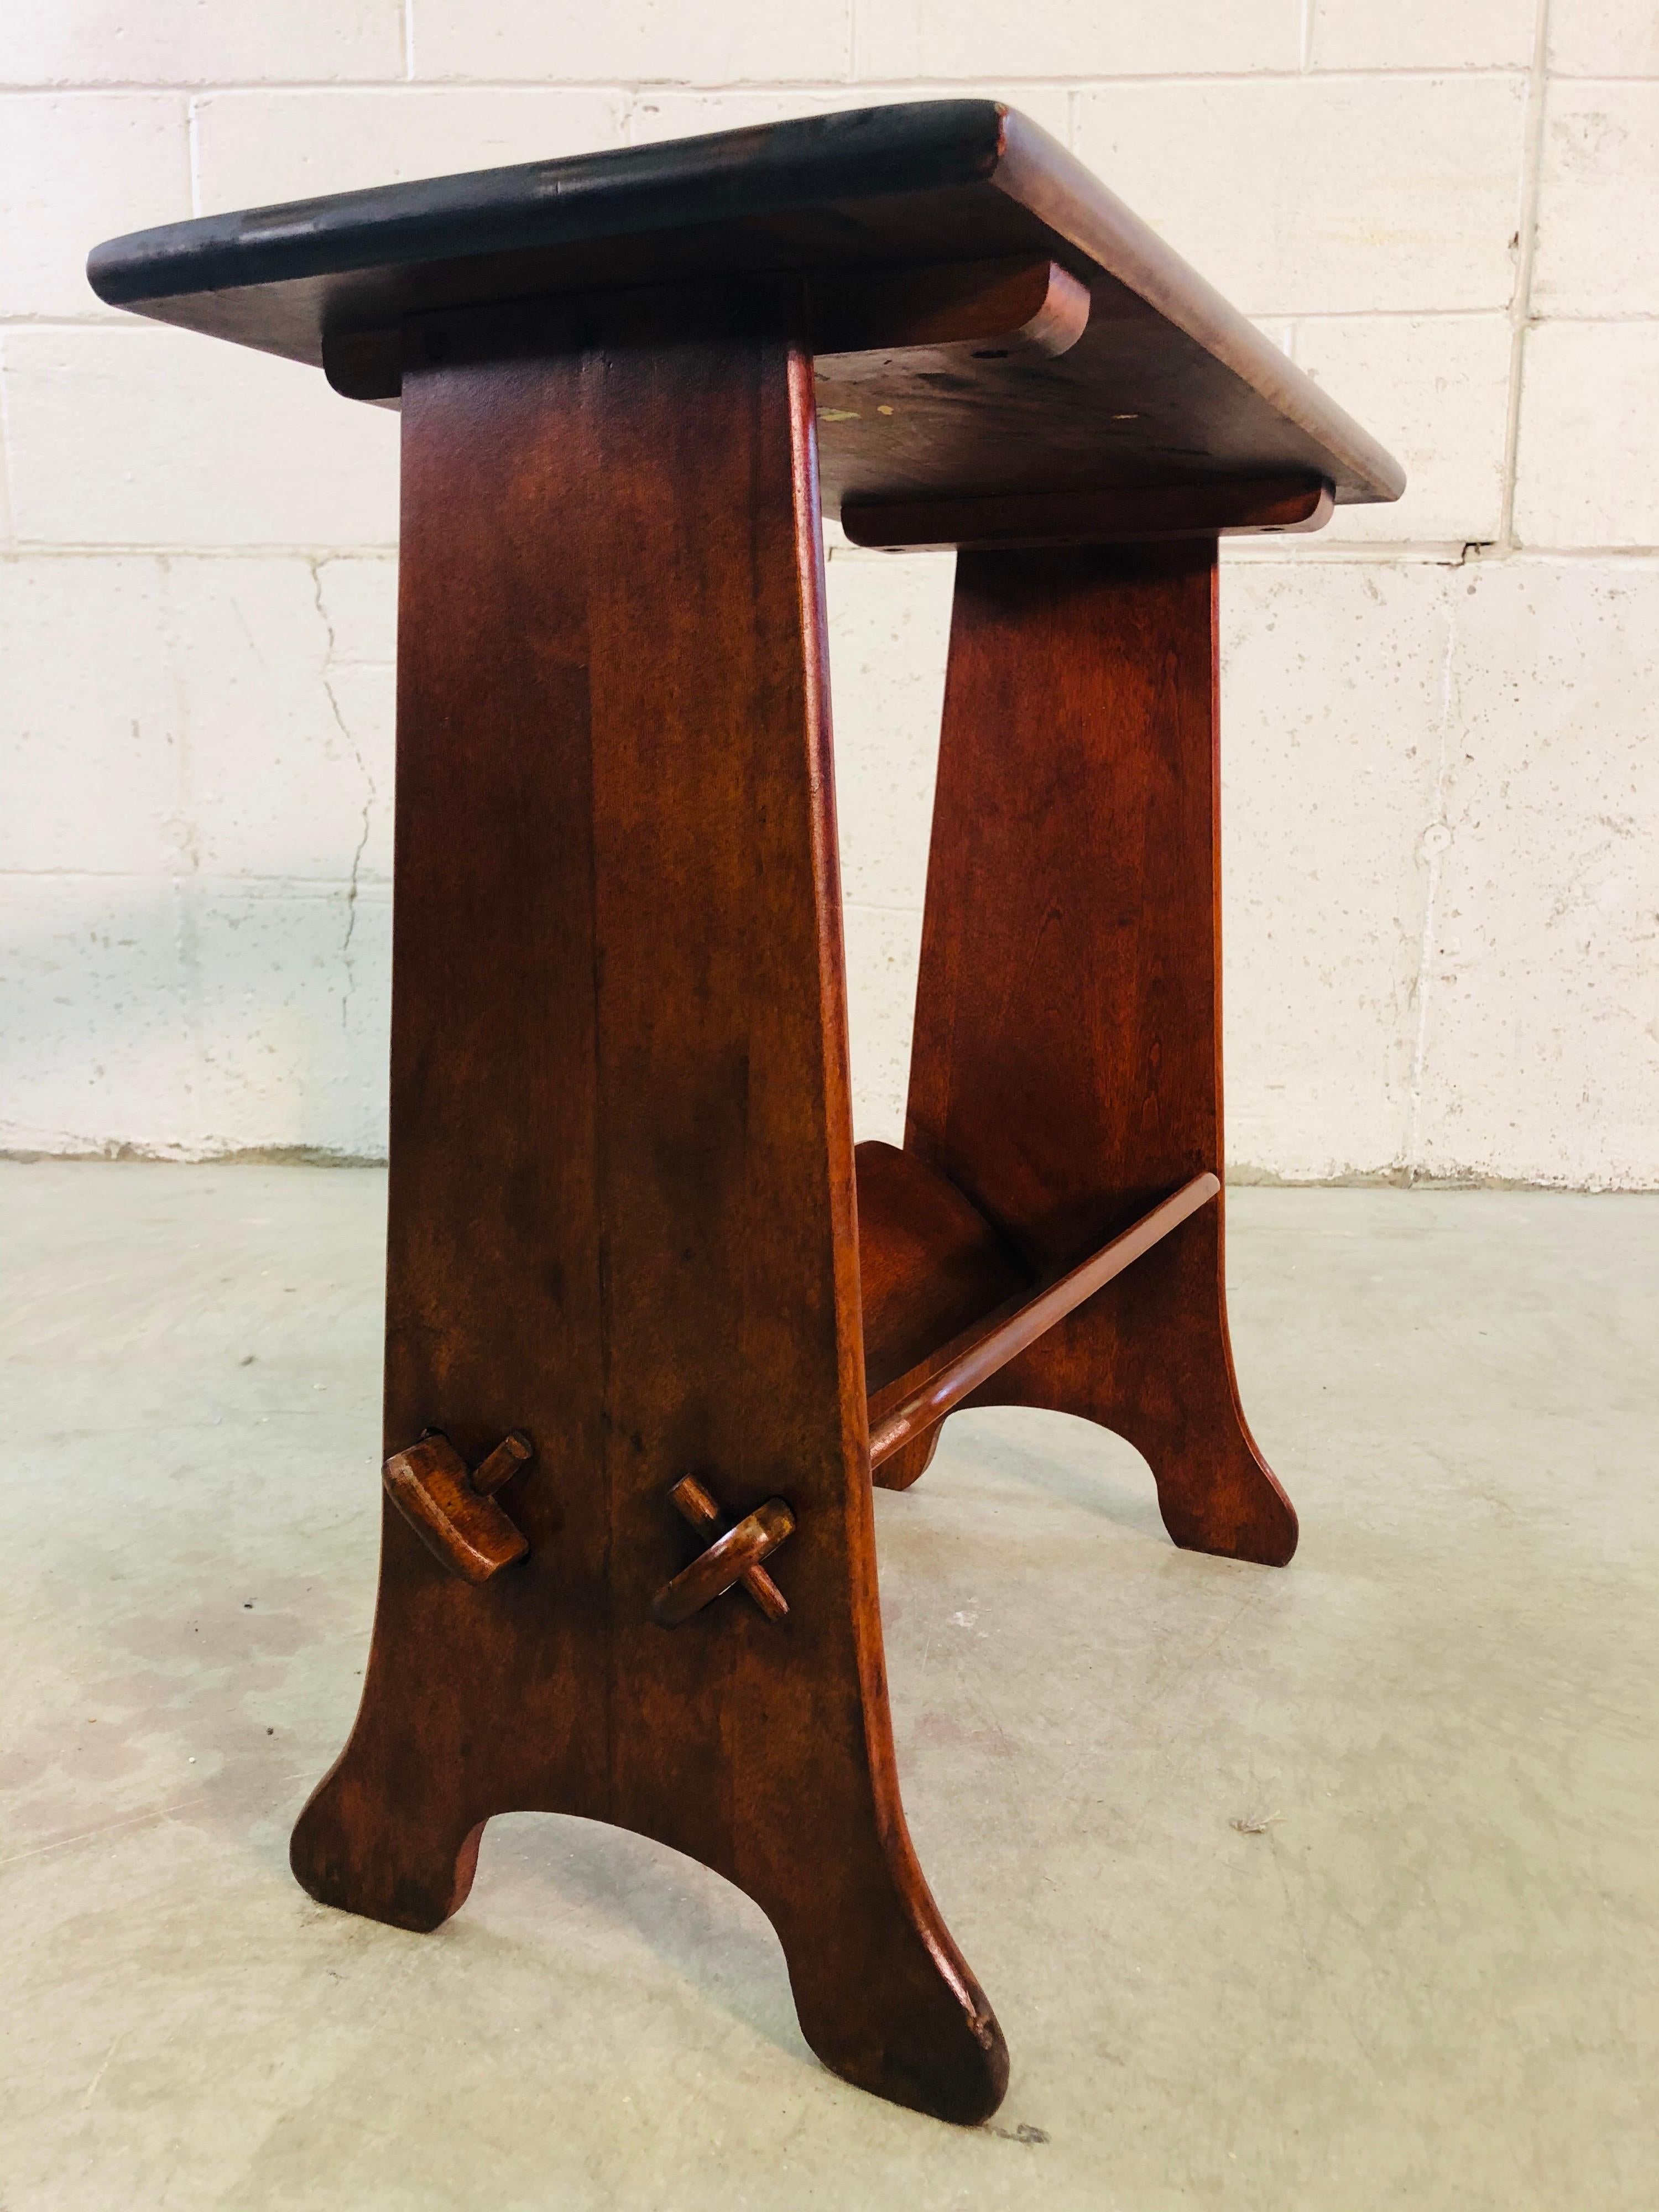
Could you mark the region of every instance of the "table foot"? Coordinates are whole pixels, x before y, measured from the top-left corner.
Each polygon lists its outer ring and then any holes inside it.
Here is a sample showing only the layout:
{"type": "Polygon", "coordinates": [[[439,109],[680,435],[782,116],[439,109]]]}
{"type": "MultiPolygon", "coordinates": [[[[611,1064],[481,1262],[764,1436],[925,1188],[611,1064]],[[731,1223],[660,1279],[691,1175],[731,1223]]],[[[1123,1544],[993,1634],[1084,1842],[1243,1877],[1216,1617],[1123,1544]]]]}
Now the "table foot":
{"type": "MultiPolygon", "coordinates": [[[[550,1502],[527,1490],[519,1505],[543,1540],[510,1579],[471,1588],[438,1569],[399,1520],[388,1517],[383,1590],[365,1695],[349,1742],[301,1815],[290,1851],[295,1878],[318,1901],[418,1933],[437,1929],[467,1898],[486,1818],[511,1809],[563,1813],[631,1829],[707,1865],[756,1900],[778,1934],[805,2041],[827,2067],[861,2088],[946,2120],[971,2125],[994,2112],[1007,2084],[1007,2051],[990,2005],[946,1927],[920,1868],[903,1820],[877,1650],[846,1607],[838,1542],[818,1525],[803,1532],[801,1559],[779,1555],[795,1603],[775,1621],[733,1589],[671,1631],[647,1620],[611,1637],[616,1734],[603,1740],[605,1654],[588,1643],[600,1593],[575,1584],[550,1538],[550,1502]],[[562,1624],[562,1656],[538,1655],[518,1639],[531,1620],[562,1624]],[[501,1692],[515,1659],[524,1693],[516,1706],[501,1692]],[[623,1656],[635,1645],[653,1674],[635,1677],[623,1656]]],[[[868,1531],[857,1514],[850,1534],[868,1572],[868,1531]]]]}
{"type": "Polygon", "coordinates": [[[1241,1405],[1231,1356],[1222,1283],[1223,1205],[1218,1199],[1010,1365],[972,1402],[1030,1405],[1078,1415],[1126,1437],[1147,1460],[1156,1484],[1161,1515],[1172,1540],[1181,1547],[1274,1565],[1287,1564],[1298,1540],[1296,1512],[1251,1437],[1241,1405]]]}
{"type": "Polygon", "coordinates": [[[847,1926],[827,1921],[810,1888],[799,1890],[787,1907],[774,1902],[769,1912],[784,1949],[803,2037],[826,2067],[862,2089],[945,2120],[971,2126],[990,2117],[1003,2101],[1010,2063],[1002,2031],[927,1893],[907,1846],[899,1875],[862,1899],[856,1947],[848,1947],[847,1926]]]}
{"type": "Polygon", "coordinates": [[[943,1426],[942,1421],[921,1436],[902,1447],[875,1469],[873,1480],[878,1487],[901,1492],[913,1486],[931,1465],[937,1452],[943,1426]]]}
{"type": "Polygon", "coordinates": [[[429,1932],[441,1925],[463,1905],[471,1888],[484,1824],[434,1792],[431,1776],[423,1776],[418,1802],[397,1802],[382,1778],[362,1772],[349,1747],[313,1792],[293,1831],[289,1865],[299,1884],[318,1902],[412,1931],[429,1932]]]}

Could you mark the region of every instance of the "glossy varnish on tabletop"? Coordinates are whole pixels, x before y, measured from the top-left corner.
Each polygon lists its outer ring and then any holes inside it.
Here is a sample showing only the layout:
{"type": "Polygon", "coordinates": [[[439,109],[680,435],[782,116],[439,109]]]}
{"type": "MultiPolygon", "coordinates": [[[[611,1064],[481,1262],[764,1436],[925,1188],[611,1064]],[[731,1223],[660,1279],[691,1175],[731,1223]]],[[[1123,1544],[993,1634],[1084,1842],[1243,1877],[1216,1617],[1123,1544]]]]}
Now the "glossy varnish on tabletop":
{"type": "Polygon", "coordinates": [[[1390,455],[1097,179],[1030,119],[995,101],[973,99],[901,103],[196,219],[106,241],[88,264],[92,288],[108,303],[327,368],[343,391],[396,404],[399,326],[406,315],[471,302],[659,285],[692,276],[787,275],[807,287],[803,339],[816,355],[825,511],[992,496],[1285,479],[1346,501],[1395,499],[1404,479],[1390,455]],[[1068,343],[1031,345],[1024,316],[977,323],[978,337],[939,350],[912,327],[914,303],[963,282],[963,271],[1018,264],[1058,270],[1074,292],[1068,343]]]}
{"type": "Polygon", "coordinates": [[[535,306],[417,322],[405,362],[386,1431],[388,1454],[437,1429],[469,1465],[516,1431],[535,1455],[496,1495],[530,1553],[478,1587],[450,1574],[389,1504],[373,1650],[353,1735],[295,1832],[294,1869],[315,1897],[414,1929],[437,1925],[466,1895],[483,1821],[512,1808],[555,1809],[635,1827],[715,1868],[757,1899],[781,1936],[805,2035],[830,2066],[884,2095],[966,2122],[995,2108],[1007,2065],[996,2022],[937,1912],[908,1842],[895,1777],[875,1578],[808,361],[790,341],[787,295],[708,291],[568,314],[535,306]],[[735,1586],[669,1628],[651,1617],[659,1593],[709,1547],[670,1495],[692,1473],[729,1527],[760,1510],[787,1617],[772,1620],[735,1586]]]}

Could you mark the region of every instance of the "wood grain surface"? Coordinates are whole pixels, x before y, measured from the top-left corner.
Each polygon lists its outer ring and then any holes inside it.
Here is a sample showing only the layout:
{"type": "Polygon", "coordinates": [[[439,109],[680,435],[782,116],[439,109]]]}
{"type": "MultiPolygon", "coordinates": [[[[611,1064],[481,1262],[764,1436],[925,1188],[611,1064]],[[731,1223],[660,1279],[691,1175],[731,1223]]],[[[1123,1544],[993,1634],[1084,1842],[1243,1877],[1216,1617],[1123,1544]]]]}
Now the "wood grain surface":
{"type": "Polygon", "coordinates": [[[1208,1173],[1194,1178],[1075,1267],[1066,1271],[1030,1296],[1013,1299],[942,1346],[913,1371],[871,1395],[869,1409],[872,1468],[910,1447],[1021,1352],[1141,1257],[1219,1192],[1218,1178],[1208,1173]]]}
{"type": "MultiPolygon", "coordinates": [[[[718,1540],[722,1532],[723,1516],[711,1492],[693,1475],[687,1475],[671,1488],[670,1499],[683,1519],[708,1541],[718,1540]]],[[[788,1604],[763,1565],[756,1561],[741,1569],[738,1582],[767,1619],[776,1621],[787,1617],[788,1604]]]]}
{"type": "MultiPolygon", "coordinates": [[[[958,556],[904,1146],[957,1188],[1039,1274],[1074,1265],[1192,1177],[1222,1171],[1222,1133],[1215,541],[1168,546],[965,553],[958,556]]],[[[969,1402],[1045,1406],[1092,1419],[1125,1436],[1149,1461],[1169,1532],[1185,1547],[1279,1565],[1295,1550],[1296,1516],[1251,1439],[1238,1400],[1226,1322],[1223,1199],[1219,1196],[988,1381],[969,1402]]]]}
{"type": "Polygon", "coordinates": [[[884,1682],[868,1468],[810,368],[787,287],[614,300],[577,314],[545,302],[415,322],[405,361],[386,1421],[388,1453],[438,1427],[473,1462],[513,1426],[534,1437],[537,1458],[498,1493],[531,1553],[480,1589],[456,1580],[388,1509],[374,1645],[355,1730],[295,1831],[295,1872],[314,1897],[409,1928],[433,1928],[465,1899],[483,1821],[507,1808],[545,1808],[625,1825],[705,1863],[752,1895],[779,1932],[805,2035],[829,2066],[884,2096],[965,2123],[994,2110],[1007,2073],[1000,2031],[925,1887],[899,1804],[884,1682]],[[795,1528],[770,1565],[790,1610],[775,1623],[734,1594],[668,1632],[651,1620],[652,1599],[704,1546],[670,1502],[673,1484],[694,1469],[728,1522],[780,1498],[795,1528]]]}
{"type": "Polygon", "coordinates": [[[396,404],[398,331],[408,315],[505,299],[561,296],[750,274],[796,276],[855,307],[848,328],[805,326],[817,354],[825,511],[866,503],[1291,477],[1330,482],[1340,501],[1395,500],[1405,484],[1399,463],[1061,145],[1018,111],[987,99],[901,102],[195,218],[104,242],[90,256],[88,282],[106,303],[328,368],[349,391],[396,404]],[[1018,260],[1053,264],[1075,298],[1043,322],[1062,346],[1016,342],[959,349],[949,362],[917,340],[913,303],[949,266],[1018,260]]]}
{"type": "Polygon", "coordinates": [[[1092,543],[1123,543],[1243,534],[1297,534],[1322,529],[1333,512],[1332,488],[1320,478],[1257,478],[1241,477],[1194,485],[1178,483],[1102,489],[1078,489],[916,501],[844,503],[841,522],[852,544],[879,550],[998,550],[1092,543]]]}
{"type": "Polygon", "coordinates": [[[880,1141],[868,1140],[856,1147],[856,1182],[866,1389],[872,1397],[1008,1297],[1029,1290],[1033,1279],[1008,1243],[962,1193],[915,1155],[880,1141]]]}

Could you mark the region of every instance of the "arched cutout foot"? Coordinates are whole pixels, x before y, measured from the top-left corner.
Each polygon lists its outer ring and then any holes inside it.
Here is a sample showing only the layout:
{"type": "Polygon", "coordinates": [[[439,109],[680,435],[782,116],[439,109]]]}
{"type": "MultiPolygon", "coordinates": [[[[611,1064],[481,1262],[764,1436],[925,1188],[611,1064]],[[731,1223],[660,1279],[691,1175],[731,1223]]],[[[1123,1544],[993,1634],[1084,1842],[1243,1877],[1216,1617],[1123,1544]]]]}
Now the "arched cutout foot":
{"type": "Polygon", "coordinates": [[[884,1931],[877,1971],[867,1978],[848,1974],[844,1952],[822,1920],[811,1913],[799,1924],[780,1924],[802,2033],[825,2066],[856,2087],[939,2119],[966,2126],[979,2124],[996,2112],[1006,2091],[1009,2067],[1007,2047],[994,2014],[939,1923],[929,1932],[896,1915],[884,1931]]]}
{"type": "Polygon", "coordinates": [[[944,1425],[940,1420],[921,1437],[902,1446],[874,1468],[872,1477],[875,1486],[892,1491],[904,1491],[912,1486],[930,1467],[938,1449],[944,1425]]]}
{"type": "Polygon", "coordinates": [[[290,1866],[301,1887],[320,1903],[418,1933],[433,1931],[461,1908],[471,1889],[484,1823],[428,1796],[423,1802],[392,1794],[388,1776],[369,1774],[354,1757],[355,1737],[314,1791],[297,1821],[290,1843],[290,1866]]]}
{"type": "Polygon", "coordinates": [[[1295,1510],[1255,1443],[1240,1405],[1225,1316],[1220,1200],[1188,1221],[1006,1369],[973,1402],[1037,1406],[1081,1416],[1123,1437],[1144,1455],[1153,1473],[1163,1519],[1172,1540],[1181,1547],[1272,1565],[1285,1565],[1296,1550],[1298,1530],[1295,1510]]]}

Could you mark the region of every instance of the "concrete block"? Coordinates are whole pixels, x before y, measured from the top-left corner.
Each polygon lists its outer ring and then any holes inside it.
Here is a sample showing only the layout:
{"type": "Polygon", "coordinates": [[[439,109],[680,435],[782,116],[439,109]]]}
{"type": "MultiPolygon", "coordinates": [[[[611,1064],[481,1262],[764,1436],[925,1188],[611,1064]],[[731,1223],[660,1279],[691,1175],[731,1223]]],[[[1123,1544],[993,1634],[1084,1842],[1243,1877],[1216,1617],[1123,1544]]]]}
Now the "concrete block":
{"type": "Polygon", "coordinates": [[[219,880],[193,882],[186,890],[193,950],[191,1002],[198,1039],[198,1145],[204,1156],[254,1148],[301,1148],[356,1157],[385,1156],[390,1007],[390,896],[383,886],[363,886],[354,899],[343,885],[264,885],[219,880]]]}
{"type": "Polygon", "coordinates": [[[828,565],[831,686],[842,884],[848,899],[878,906],[921,908],[923,899],[955,566],[951,555],[898,556],[837,554],[828,565]]]}
{"type": "Polygon", "coordinates": [[[1442,817],[1444,826],[1425,975],[1426,1026],[1418,1158],[1425,1170],[1595,1188],[1659,1188],[1659,919],[1654,893],[1651,835],[1659,813],[1659,565],[1538,559],[1472,566],[1454,598],[1456,741],[1448,748],[1442,817]]]}
{"type": "Polygon", "coordinates": [[[1425,880],[1416,850],[1430,814],[1445,696],[1447,568],[1422,564],[1261,561],[1229,562],[1222,575],[1222,720],[1224,988],[1228,1160],[1236,1171],[1304,1181],[1390,1171],[1402,1158],[1408,1127],[1425,880]]]}
{"type": "Polygon", "coordinates": [[[84,262],[92,246],[106,237],[151,224],[182,219],[191,212],[185,105],[180,96],[145,94],[11,94],[0,96],[0,317],[107,318],[118,313],[99,302],[84,279],[84,262]]]}
{"type": "Polygon", "coordinates": [[[1237,306],[1253,315],[1505,308],[1510,297],[1524,136],[1525,79],[1516,75],[1323,78],[1118,85],[1079,90],[1074,98],[1073,144],[1080,157],[1237,306]]]}
{"type": "Polygon", "coordinates": [[[878,1139],[896,1144],[902,1140],[921,945],[921,915],[919,910],[854,903],[846,907],[844,918],[854,1128],[857,1139],[878,1139]]]}
{"type": "Polygon", "coordinates": [[[167,593],[180,693],[192,864],[209,878],[337,884],[390,878],[393,767],[392,669],[387,665],[330,665],[330,634],[312,566],[301,559],[183,560],[171,564],[167,593]]]}
{"type": "MultiPolygon", "coordinates": [[[[1391,1171],[1401,1158],[1408,1118],[1423,886],[1416,846],[1429,817],[1445,688],[1447,568],[1233,562],[1224,579],[1223,694],[1231,1158],[1246,1170],[1302,1178],[1391,1171]]],[[[831,562],[837,620],[833,650],[842,701],[837,736],[854,1080],[860,1134],[896,1137],[902,1126],[920,939],[920,892],[927,823],[922,799],[937,735],[937,670],[945,642],[945,589],[905,579],[912,602],[883,633],[881,579],[887,564],[866,557],[831,562]],[[884,763],[866,746],[909,721],[915,734],[884,763]]]]}
{"type": "Polygon", "coordinates": [[[1536,0],[1400,0],[1382,9],[1371,0],[1313,0],[1310,62],[1314,69],[1338,70],[1437,70],[1469,68],[1528,68],[1532,58],[1535,32],[1536,0]]]}
{"type": "Polygon", "coordinates": [[[1403,498],[1393,506],[1339,507],[1321,542],[1437,542],[1455,544],[1497,538],[1501,522],[1511,337],[1508,318],[1495,314],[1471,316],[1316,318],[1296,325],[1293,356],[1299,365],[1401,460],[1409,479],[1403,498]]]}
{"type": "MultiPolygon", "coordinates": [[[[631,143],[639,143],[770,123],[798,116],[962,94],[963,87],[937,81],[895,86],[868,83],[839,84],[823,91],[777,90],[728,90],[697,93],[656,89],[641,94],[632,107],[628,134],[631,143]]],[[[1066,86],[1020,83],[1008,94],[1009,102],[1064,143],[1070,143],[1070,93],[1066,86]]]]}
{"type": "Polygon", "coordinates": [[[87,876],[161,873],[187,865],[188,825],[181,810],[177,693],[167,639],[161,567],[151,558],[19,556],[0,561],[0,868],[36,873],[70,871],[87,876]]]}
{"type": "Polygon", "coordinates": [[[1659,322],[1546,322],[1529,331],[1525,342],[1516,495],[1516,531],[1523,543],[1539,548],[1652,546],[1659,538],[1659,451],[1652,434],[1654,394],[1659,385],[1659,322]]]}
{"type": "MultiPolygon", "coordinates": [[[[1638,823],[1652,820],[1659,461],[1649,426],[1659,373],[1659,27],[1646,0],[1556,4],[1515,506],[1523,556],[1459,567],[1344,548],[1457,547],[1498,534],[1532,0],[1314,1],[1304,76],[1299,0],[1176,0],[1163,11],[1054,0],[1028,21],[923,0],[812,17],[686,7],[574,21],[507,0],[411,0],[416,85],[403,79],[403,0],[224,1],[134,15],[106,0],[15,0],[0,59],[0,346],[7,436],[0,500],[24,544],[0,567],[0,910],[9,1054],[0,1146],[203,1151],[277,1144],[371,1153],[382,1146],[398,493],[396,421],[335,398],[314,373],[110,315],[83,286],[82,261],[96,238],[188,212],[190,143],[204,206],[229,207],[870,103],[984,90],[1012,99],[1101,173],[1405,460],[1413,482],[1399,507],[1345,512],[1313,545],[1230,551],[1223,588],[1230,1152],[1244,1171],[1296,1177],[1400,1171],[1654,1184],[1652,914],[1638,823]]],[[[860,1133],[900,1133],[951,589],[951,561],[842,552],[830,564],[831,662],[860,1133]]]]}
{"type": "Polygon", "coordinates": [[[1156,9],[1129,4],[1124,0],[1050,0],[1039,8],[1013,10],[994,0],[857,0],[855,71],[860,77],[1001,81],[1013,106],[1024,106],[1022,79],[1052,76],[1068,79],[1296,70],[1300,66],[1301,0],[1170,0],[1156,9]]]}
{"type": "Polygon", "coordinates": [[[848,70],[850,0],[833,0],[806,11],[750,3],[711,8],[695,0],[659,0],[652,7],[558,9],[524,5],[524,0],[413,0],[413,74],[420,80],[543,80],[559,82],[692,83],[820,82],[844,77],[848,70]]]}
{"type": "Polygon", "coordinates": [[[204,96],[195,102],[198,173],[204,213],[599,150],[619,143],[625,99],[620,92],[523,87],[434,89],[404,88],[222,93],[204,96]]]}
{"type": "Polygon", "coordinates": [[[0,1150],[94,1152],[131,1146],[164,1156],[191,1157],[194,1150],[193,1049],[182,983],[179,912],[173,886],[165,876],[0,875],[0,1032],[8,1041],[8,1079],[0,1095],[0,1150]]]}
{"type": "Polygon", "coordinates": [[[3,365],[14,525],[22,543],[237,547],[392,544],[397,534],[398,421],[392,414],[337,398],[318,371],[187,332],[133,323],[117,328],[11,328],[4,333],[3,365]]]}
{"type": "Polygon", "coordinates": [[[1659,17],[1649,0],[1573,0],[1552,8],[1549,23],[1549,60],[1552,74],[1603,77],[1659,76],[1659,17]]]}
{"type": "Polygon", "coordinates": [[[278,9],[256,0],[178,0],[174,5],[137,8],[122,0],[8,0],[0,81],[9,85],[191,84],[401,78],[404,72],[404,0],[285,0],[278,9]]]}
{"type": "Polygon", "coordinates": [[[1571,81],[1550,85],[1547,101],[1531,298],[1534,312],[1543,316],[1601,317],[1659,313],[1659,82],[1594,83],[1571,81]]]}

